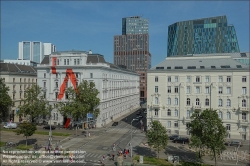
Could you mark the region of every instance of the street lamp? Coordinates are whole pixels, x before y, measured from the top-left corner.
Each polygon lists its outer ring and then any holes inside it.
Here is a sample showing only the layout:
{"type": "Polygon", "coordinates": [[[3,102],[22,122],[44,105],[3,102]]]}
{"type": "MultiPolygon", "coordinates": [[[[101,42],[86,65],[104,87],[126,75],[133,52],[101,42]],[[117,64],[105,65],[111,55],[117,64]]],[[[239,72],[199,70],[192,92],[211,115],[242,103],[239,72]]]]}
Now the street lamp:
{"type": "Polygon", "coordinates": [[[131,152],[131,159],[132,157],[132,142],[131,144],[132,138],[132,122],[136,120],[134,118],[131,122],[131,138],[130,142],[131,152]]]}
{"type": "Polygon", "coordinates": [[[49,146],[51,146],[52,133],[51,126],[51,114],[52,110],[50,108],[50,127],[49,140],[49,146]]]}

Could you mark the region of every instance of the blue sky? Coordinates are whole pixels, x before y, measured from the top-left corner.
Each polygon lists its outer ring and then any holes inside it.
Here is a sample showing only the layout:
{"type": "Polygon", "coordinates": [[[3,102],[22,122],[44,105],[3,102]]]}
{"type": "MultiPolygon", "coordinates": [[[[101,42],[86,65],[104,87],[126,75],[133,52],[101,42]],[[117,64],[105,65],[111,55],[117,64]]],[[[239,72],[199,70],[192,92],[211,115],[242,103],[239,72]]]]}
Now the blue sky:
{"type": "Polygon", "coordinates": [[[154,66],[162,61],[166,58],[167,50],[167,40],[168,26],[176,22],[201,18],[226,15],[229,23],[234,25],[236,30],[238,40],[241,52],[249,52],[249,2],[245,1],[209,1],[202,1],[118,1],[51,1],[53,2],[43,1],[36,2],[28,1],[1,1],[1,59],[18,59],[18,42],[23,41],[34,41],[49,42],[55,44],[58,51],[73,50],[82,50],[87,51],[91,49],[94,53],[98,53],[105,56],[106,61],[113,63],[113,36],[122,34],[121,25],[121,21],[123,17],[133,16],[138,15],[149,19],[150,51],[152,55],[152,66],[154,66]]]}

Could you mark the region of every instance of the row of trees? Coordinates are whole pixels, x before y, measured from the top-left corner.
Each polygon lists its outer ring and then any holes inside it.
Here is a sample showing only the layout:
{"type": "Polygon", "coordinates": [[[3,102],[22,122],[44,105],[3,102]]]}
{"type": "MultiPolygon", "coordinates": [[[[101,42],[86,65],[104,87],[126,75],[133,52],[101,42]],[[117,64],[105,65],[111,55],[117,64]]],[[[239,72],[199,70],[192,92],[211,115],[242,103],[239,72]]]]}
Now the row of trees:
{"type": "MultiPolygon", "coordinates": [[[[51,115],[51,111],[53,108],[57,108],[63,116],[70,116],[74,118],[78,118],[83,119],[86,117],[87,113],[92,113],[96,118],[100,112],[97,107],[101,100],[97,97],[99,93],[95,86],[95,83],[86,81],[87,80],[82,80],[82,82],[77,86],[76,90],[71,87],[67,88],[64,93],[68,95],[68,102],[60,102],[60,101],[53,105],[46,99],[42,88],[35,84],[25,90],[24,97],[25,98],[21,99],[22,104],[19,108],[19,111],[17,113],[18,116],[23,116],[27,117],[30,122],[35,122],[36,119],[46,116],[51,115]]],[[[0,79],[0,105],[1,109],[0,113],[1,117],[8,116],[9,112],[9,108],[12,106],[13,102],[11,98],[8,93],[9,89],[4,82],[3,79],[0,79]]]]}
{"type": "MultiPolygon", "coordinates": [[[[205,155],[205,151],[209,151],[211,155],[212,159],[214,159],[216,166],[217,166],[217,159],[221,152],[226,149],[224,144],[226,135],[227,135],[227,131],[223,124],[222,120],[218,116],[217,110],[207,109],[203,111],[195,110],[191,117],[191,121],[186,129],[190,131],[191,136],[190,140],[191,140],[190,146],[198,149],[198,157],[201,161],[202,157],[205,155]]],[[[158,159],[159,157],[159,153],[162,149],[166,149],[168,140],[168,137],[166,129],[159,121],[153,121],[150,125],[146,135],[147,137],[149,146],[153,147],[158,153],[158,159]]]]}

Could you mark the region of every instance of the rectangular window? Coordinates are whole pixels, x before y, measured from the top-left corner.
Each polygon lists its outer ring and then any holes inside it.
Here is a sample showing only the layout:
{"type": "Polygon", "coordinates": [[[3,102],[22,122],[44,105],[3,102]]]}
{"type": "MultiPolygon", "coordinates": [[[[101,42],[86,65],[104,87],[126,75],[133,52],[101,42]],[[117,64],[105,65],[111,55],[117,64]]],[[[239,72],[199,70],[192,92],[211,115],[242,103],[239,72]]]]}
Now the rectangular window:
{"type": "Polygon", "coordinates": [[[242,87],[242,94],[246,94],[246,90],[247,92],[246,88],[247,87],[242,87]]]}
{"type": "Polygon", "coordinates": [[[246,82],[246,76],[242,76],[242,82],[246,82]]]}
{"type": "Polygon", "coordinates": [[[168,93],[171,93],[171,86],[168,86],[168,93]]]}
{"type": "Polygon", "coordinates": [[[191,80],[190,76],[187,76],[187,82],[190,82],[191,80]]]}
{"type": "Polygon", "coordinates": [[[77,65],[81,64],[80,63],[80,59],[77,59],[77,65]]]}
{"type": "Polygon", "coordinates": [[[231,94],[231,87],[227,87],[227,94],[231,94]]]}
{"type": "Polygon", "coordinates": [[[171,121],[168,121],[167,126],[168,127],[170,128],[171,126],[171,121]]]}
{"type": "Polygon", "coordinates": [[[158,109],[155,109],[155,116],[158,116],[158,109]]]}
{"type": "Polygon", "coordinates": [[[175,76],[175,82],[178,82],[178,76],[175,76]]]}
{"type": "Polygon", "coordinates": [[[45,88],[46,86],[46,82],[43,82],[44,86],[45,88]]]}
{"type": "Polygon", "coordinates": [[[167,103],[169,105],[171,105],[171,98],[168,98],[167,103]]]}
{"type": "Polygon", "coordinates": [[[64,59],[64,65],[66,65],[66,59],[64,59]]]}
{"type": "Polygon", "coordinates": [[[178,105],[178,98],[175,98],[175,105],[178,105]]]}
{"type": "Polygon", "coordinates": [[[226,124],[226,130],[229,131],[231,130],[230,124],[226,124]]]}
{"type": "Polygon", "coordinates": [[[58,82],[55,82],[55,85],[57,89],[58,87],[58,82]]]}
{"type": "Polygon", "coordinates": [[[221,87],[219,87],[219,92],[217,93],[222,94],[223,92],[223,88],[221,87]]]}
{"type": "Polygon", "coordinates": [[[59,59],[57,59],[57,65],[59,65],[59,59]]]}
{"type": "Polygon", "coordinates": [[[67,59],[67,65],[69,65],[69,59],[67,59]]]}
{"type": "Polygon", "coordinates": [[[168,76],[168,82],[171,82],[171,76],[168,76]]]}
{"type": "Polygon", "coordinates": [[[231,77],[229,76],[227,76],[227,82],[231,82],[231,77]]]}
{"type": "Polygon", "coordinates": [[[200,76],[196,76],[196,82],[200,82],[200,76]]]}
{"type": "Polygon", "coordinates": [[[223,82],[223,77],[221,76],[219,76],[219,82],[223,82]]]}
{"type": "Polygon", "coordinates": [[[246,132],[247,130],[246,131],[246,126],[242,126],[242,132],[246,132]]]}
{"type": "Polygon", "coordinates": [[[205,87],[205,93],[207,94],[211,93],[209,91],[209,87],[205,87]]]}
{"type": "Polygon", "coordinates": [[[93,78],[93,73],[90,73],[90,78],[93,78]]]}
{"type": "Polygon", "coordinates": [[[74,59],[74,65],[76,65],[76,59],[74,59]]]}
{"type": "Polygon", "coordinates": [[[206,83],[210,82],[210,80],[209,76],[206,76],[205,78],[205,82],[208,82],[206,83]]]}
{"type": "Polygon", "coordinates": [[[178,127],[178,121],[175,121],[174,123],[174,127],[178,127]]]}
{"type": "Polygon", "coordinates": [[[158,82],[158,76],[155,76],[155,82],[158,82]]]}
{"type": "Polygon", "coordinates": [[[196,86],[196,93],[199,94],[200,92],[200,87],[198,86],[196,86]]]}
{"type": "Polygon", "coordinates": [[[22,78],[20,78],[20,82],[22,82],[22,78]]]}
{"type": "Polygon", "coordinates": [[[189,94],[190,94],[190,86],[187,86],[186,89],[186,93],[189,94]]]}
{"type": "Polygon", "coordinates": [[[78,78],[78,73],[76,73],[76,78],[78,78]]]}
{"type": "Polygon", "coordinates": [[[175,86],[175,93],[178,93],[178,86],[175,86]]]}
{"type": "Polygon", "coordinates": [[[44,78],[46,78],[46,73],[44,73],[44,78]]]}
{"type": "Polygon", "coordinates": [[[155,93],[158,93],[158,86],[155,86],[155,93]]]}
{"type": "Polygon", "coordinates": [[[58,73],[56,73],[56,78],[58,78],[58,73]]]}

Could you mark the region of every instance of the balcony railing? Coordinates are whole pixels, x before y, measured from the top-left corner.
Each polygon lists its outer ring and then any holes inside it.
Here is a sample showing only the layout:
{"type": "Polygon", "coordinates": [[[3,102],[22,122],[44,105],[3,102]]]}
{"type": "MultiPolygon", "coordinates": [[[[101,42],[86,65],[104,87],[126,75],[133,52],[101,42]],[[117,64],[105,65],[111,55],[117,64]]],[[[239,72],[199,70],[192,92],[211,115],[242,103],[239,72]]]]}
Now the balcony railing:
{"type": "Polygon", "coordinates": [[[242,107],[242,105],[239,105],[239,111],[248,111],[249,113],[249,106],[247,104],[246,107],[242,107]]]}
{"type": "Polygon", "coordinates": [[[160,108],[160,103],[156,104],[152,104],[152,107],[155,108],[160,108]]]}

